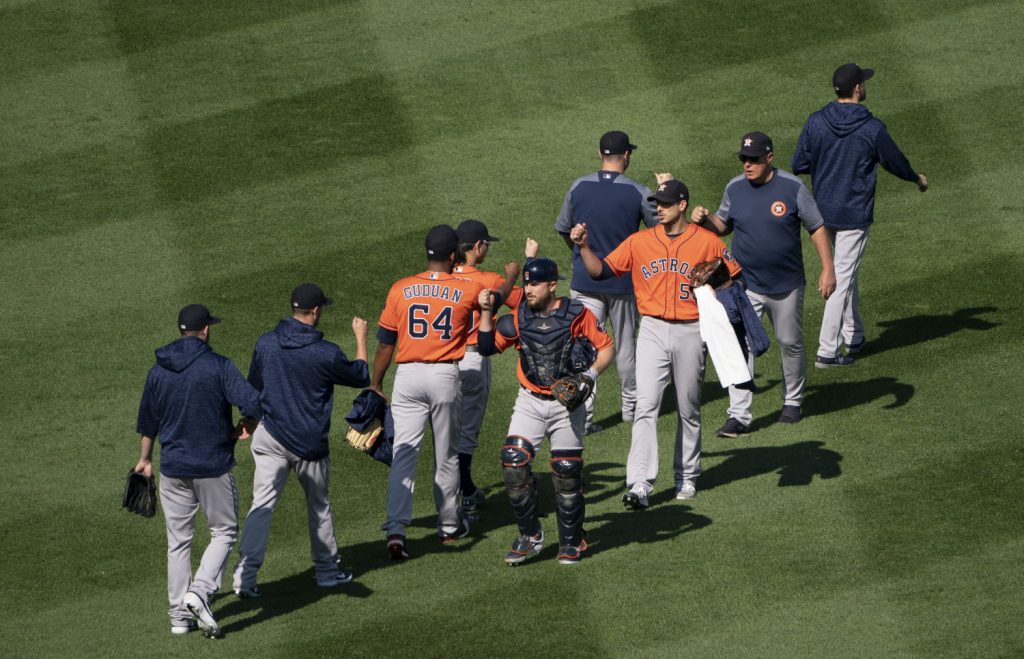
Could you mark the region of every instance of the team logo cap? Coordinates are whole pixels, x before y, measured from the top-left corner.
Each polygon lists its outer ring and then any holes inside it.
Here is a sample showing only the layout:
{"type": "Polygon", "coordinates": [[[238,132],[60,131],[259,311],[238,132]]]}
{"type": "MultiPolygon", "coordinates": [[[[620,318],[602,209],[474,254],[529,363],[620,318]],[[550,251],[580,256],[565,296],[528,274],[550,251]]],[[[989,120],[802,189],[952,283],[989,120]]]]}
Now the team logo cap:
{"type": "Polygon", "coordinates": [[[212,325],[221,322],[220,318],[211,316],[208,308],[201,304],[189,304],[180,310],[178,316],[178,329],[184,331],[197,331],[208,325],[212,325]]]}
{"type": "Polygon", "coordinates": [[[609,155],[622,154],[628,151],[631,152],[636,151],[638,147],[630,142],[628,135],[624,132],[620,131],[611,131],[606,133],[601,137],[599,145],[602,155],[609,155]]]}
{"type": "Polygon", "coordinates": [[[458,246],[459,238],[455,230],[447,224],[433,226],[426,235],[425,246],[429,260],[445,260],[455,252],[458,246]]]}
{"type": "Polygon", "coordinates": [[[675,179],[671,179],[660,184],[656,192],[647,198],[648,201],[654,201],[663,203],[674,204],[689,199],[689,192],[687,186],[681,181],[675,179]]]}
{"type": "Polygon", "coordinates": [[[773,143],[771,138],[767,135],[759,131],[755,131],[745,134],[742,138],[738,155],[743,156],[759,158],[767,155],[773,152],[773,143]]]}
{"type": "Polygon", "coordinates": [[[325,295],[323,290],[316,283],[303,283],[293,289],[291,296],[291,305],[293,309],[311,309],[332,304],[333,300],[325,295]]]}
{"type": "Polygon", "coordinates": [[[538,258],[528,261],[523,271],[523,278],[524,284],[532,283],[556,281],[565,279],[558,274],[558,267],[556,263],[550,259],[544,258],[538,258]]]}
{"type": "Polygon", "coordinates": [[[837,68],[834,72],[832,78],[832,82],[833,88],[836,93],[846,97],[852,94],[853,88],[857,85],[871,78],[874,73],[873,69],[863,69],[855,63],[847,63],[837,68]]]}

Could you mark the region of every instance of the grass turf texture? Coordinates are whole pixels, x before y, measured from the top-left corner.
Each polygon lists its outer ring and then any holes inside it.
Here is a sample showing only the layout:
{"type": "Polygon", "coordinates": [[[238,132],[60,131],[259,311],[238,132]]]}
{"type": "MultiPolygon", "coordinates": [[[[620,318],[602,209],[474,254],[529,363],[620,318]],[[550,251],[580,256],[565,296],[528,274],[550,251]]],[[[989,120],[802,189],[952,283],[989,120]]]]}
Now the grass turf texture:
{"type": "MultiPolygon", "coordinates": [[[[172,654],[507,656],[528,651],[576,656],[775,655],[1020,655],[1022,469],[1019,423],[1023,195],[1012,155],[1019,144],[1022,10],[1017,2],[871,2],[848,5],[789,1],[744,5],[686,2],[568,3],[224,2],[179,9],[157,2],[12,2],[0,3],[0,166],[1,380],[3,596],[0,644],[10,656],[172,654]],[[479,216],[504,240],[491,249],[489,268],[518,257],[527,234],[566,267],[569,258],[551,226],[570,180],[596,168],[596,140],[605,129],[624,128],[640,147],[629,174],[651,185],[651,170],[671,170],[688,182],[696,203],[714,207],[737,166],[737,136],[755,128],[772,134],[784,168],[805,117],[830,99],[828,75],[845,60],[876,68],[868,104],[933,184],[927,195],[883,173],[861,287],[869,344],[854,368],[809,372],[805,420],[795,427],[772,423],[780,407],[778,350],[760,359],[754,435],[734,441],[714,439],[727,402],[711,374],[704,394],[704,473],[694,502],[671,501],[671,409],[661,417],[662,468],[651,511],[628,515],[619,504],[630,429],[617,418],[615,374],[603,377],[597,413],[610,428],[586,440],[588,516],[594,553],[575,569],[557,565],[552,547],[521,569],[500,562],[515,533],[495,460],[515,392],[512,355],[496,359],[493,394],[475,467],[478,482],[493,488],[469,543],[442,549],[434,539],[429,450],[421,457],[410,563],[394,566],[383,557],[386,470],[341,444],[341,418],[354,391],[338,390],[331,486],[336,530],[357,582],[332,592],[316,588],[309,563],[303,496],[293,479],[275,516],[258,602],[223,597],[212,605],[227,635],[217,643],[167,632],[163,519],[142,520],[117,509],[125,470],[138,457],[133,418],[153,348],[174,338],[174,313],[185,303],[201,300],[226,320],[213,331],[213,346],[245,368],[255,338],[282,317],[292,285],[313,279],[337,299],[321,327],[351,353],[350,315],[375,319],[391,281],[421,269],[423,232],[432,224],[479,216]]],[[[251,500],[252,458],[245,444],[237,452],[243,517],[251,500]]],[[[812,359],[822,306],[809,289],[805,342],[812,359]]],[[[809,245],[805,255],[812,283],[819,272],[809,245]]]]}

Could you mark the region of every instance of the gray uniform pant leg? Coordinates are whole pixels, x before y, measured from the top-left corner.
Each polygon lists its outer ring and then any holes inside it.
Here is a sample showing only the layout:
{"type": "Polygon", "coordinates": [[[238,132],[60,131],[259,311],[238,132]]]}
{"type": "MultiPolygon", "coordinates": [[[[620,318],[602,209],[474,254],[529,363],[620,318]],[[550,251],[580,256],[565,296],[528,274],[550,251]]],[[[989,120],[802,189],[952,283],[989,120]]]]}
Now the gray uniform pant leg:
{"type": "Polygon", "coordinates": [[[462,415],[457,450],[459,454],[473,454],[479,442],[479,434],[485,414],[491,382],[491,362],[489,357],[482,357],[478,352],[467,350],[464,358],[459,362],[460,379],[462,395],[462,415]]]}
{"type": "Polygon", "coordinates": [[[671,322],[643,315],[637,341],[637,391],[636,412],[626,470],[627,488],[642,482],[649,493],[657,476],[659,466],[657,424],[663,393],[670,379],[674,382],[677,397],[678,417],[674,456],[674,475],[677,486],[684,481],[694,481],[701,472],[700,459],[700,391],[705,368],[705,351],[698,323],[671,322]]]}
{"type": "Polygon", "coordinates": [[[558,401],[540,399],[534,396],[526,389],[521,387],[517,396],[507,435],[522,437],[531,441],[538,456],[544,437],[549,437],[551,450],[578,450],[584,448],[582,439],[586,422],[586,412],[582,406],[570,412],[558,401]]]}
{"type": "Polygon", "coordinates": [[[833,358],[838,356],[842,345],[858,344],[864,340],[864,329],[859,310],[858,274],[865,250],[869,229],[833,230],[829,229],[829,235],[832,240],[834,252],[834,264],[836,276],[836,288],[832,295],[826,300],[819,337],[818,357],[833,358]]]}
{"type": "MultiPolygon", "coordinates": [[[[764,295],[747,290],[747,295],[759,319],[768,313],[781,354],[782,372],[781,390],[784,405],[801,406],[803,398],[806,376],[806,365],[803,341],[803,299],[805,290],[802,286],[789,292],[777,295],[764,295]]],[[[730,386],[729,391],[730,403],[728,415],[748,425],[752,422],[752,410],[753,392],[730,386]]],[[[754,374],[754,361],[752,353],[748,358],[749,371],[754,374]]]]}
{"type": "Polygon", "coordinates": [[[438,529],[440,533],[454,533],[461,525],[460,484],[457,445],[462,402],[459,370],[457,364],[404,363],[397,367],[391,406],[395,429],[394,454],[388,484],[387,519],[382,528],[388,534],[405,535],[405,530],[412,520],[414,487],[416,467],[427,421],[432,425],[435,461],[434,497],[438,513],[438,529]]]}
{"type": "Polygon", "coordinates": [[[168,545],[168,585],[169,615],[174,622],[184,623],[193,616],[181,602],[189,588],[207,600],[219,590],[228,557],[237,537],[238,527],[238,496],[233,476],[230,472],[219,477],[207,478],[177,478],[161,476],[159,480],[161,502],[164,513],[168,545]],[[207,518],[210,535],[210,542],[203,554],[193,582],[191,567],[191,553],[196,513],[201,506],[207,518]]]}
{"type": "MultiPolygon", "coordinates": [[[[606,320],[611,323],[616,354],[616,368],[619,375],[621,390],[621,413],[627,418],[633,415],[636,402],[636,338],[638,315],[635,296],[631,294],[623,295],[595,294],[571,290],[571,296],[579,301],[595,315],[599,326],[604,327],[606,320]]],[[[597,384],[595,383],[594,394],[586,402],[586,423],[592,423],[594,404],[597,397],[597,384]]]]}

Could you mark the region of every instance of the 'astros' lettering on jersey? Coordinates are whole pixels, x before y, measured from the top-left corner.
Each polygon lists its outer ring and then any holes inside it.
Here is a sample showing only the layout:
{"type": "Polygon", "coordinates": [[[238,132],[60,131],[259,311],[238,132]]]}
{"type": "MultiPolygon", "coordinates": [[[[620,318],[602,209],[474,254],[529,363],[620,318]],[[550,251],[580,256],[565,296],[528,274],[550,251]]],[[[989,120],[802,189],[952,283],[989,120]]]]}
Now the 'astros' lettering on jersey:
{"type": "MultiPolygon", "coordinates": [[[[497,273],[480,270],[473,266],[464,264],[455,267],[453,271],[454,276],[470,280],[478,283],[485,289],[495,290],[505,281],[504,277],[497,273]]],[[[508,298],[504,303],[507,307],[514,309],[521,301],[523,292],[521,287],[513,286],[508,298]]],[[[479,311],[474,311],[467,341],[467,345],[477,345],[477,332],[479,321],[479,311]]]]}
{"type": "Polygon", "coordinates": [[[396,362],[441,362],[461,359],[464,355],[468,332],[475,312],[479,310],[478,297],[482,287],[478,283],[444,273],[426,272],[397,281],[391,288],[378,322],[381,328],[397,333],[396,362]]]}
{"type": "Polygon", "coordinates": [[[698,311],[689,276],[691,268],[701,262],[721,256],[734,277],[741,269],[720,238],[710,231],[694,224],[689,224],[681,234],[669,237],[662,225],[631,235],[603,260],[615,274],[631,273],[638,309],[641,314],[669,320],[697,320],[698,311]]]}

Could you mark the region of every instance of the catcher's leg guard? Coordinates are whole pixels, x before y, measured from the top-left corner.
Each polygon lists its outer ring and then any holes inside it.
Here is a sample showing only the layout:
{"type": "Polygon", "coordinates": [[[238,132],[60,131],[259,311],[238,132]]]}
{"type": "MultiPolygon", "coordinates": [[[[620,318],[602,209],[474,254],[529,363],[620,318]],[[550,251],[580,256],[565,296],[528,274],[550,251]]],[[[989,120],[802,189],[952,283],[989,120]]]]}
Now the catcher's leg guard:
{"type": "Polygon", "coordinates": [[[520,532],[525,535],[533,536],[540,532],[540,525],[538,515],[536,486],[532,473],[531,465],[535,452],[532,443],[523,437],[509,435],[501,452],[501,457],[503,468],[503,479],[507,489],[508,495],[520,532]]]}
{"type": "Polygon", "coordinates": [[[556,503],[556,514],[559,532],[559,545],[579,546],[582,542],[582,528],[585,512],[582,475],[583,462],[581,449],[571,450],[552,450],[551,473],[554,486],[556,503]]]}

